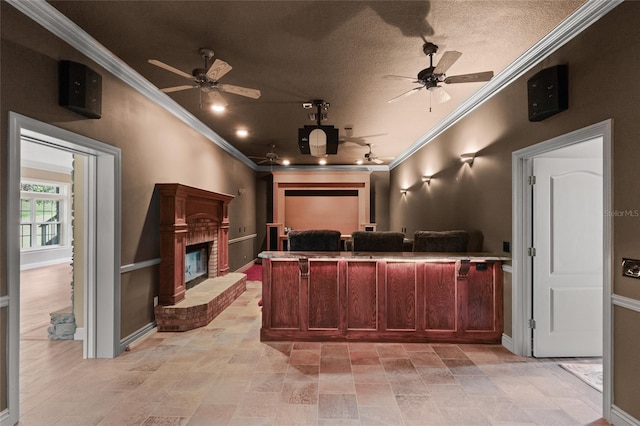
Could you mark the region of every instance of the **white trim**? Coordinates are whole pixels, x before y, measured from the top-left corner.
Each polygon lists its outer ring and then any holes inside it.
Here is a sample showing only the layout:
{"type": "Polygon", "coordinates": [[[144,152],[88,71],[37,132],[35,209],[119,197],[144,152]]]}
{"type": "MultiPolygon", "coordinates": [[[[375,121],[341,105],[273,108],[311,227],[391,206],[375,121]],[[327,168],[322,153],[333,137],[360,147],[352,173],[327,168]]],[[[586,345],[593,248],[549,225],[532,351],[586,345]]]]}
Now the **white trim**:
{"type": "Polygon", "coordinates": [[[135,348],[147,339],[153,335],[157,333],[157,324],[151,323],[143,328],[138,331],[139,332],[134,333],[137,337],[134,342],[132,340],[124,350],[131,350],[135,348]],[[149,325],[154,324],[154,327],[149,329],[149,325]],[[146,333],[142,330],[147,330],[146,333]]]}
{"type": "MultiPolygon", "coordinates": [[[[43,1],[6,0],[11,5],[120,79],[159,105],[254,170],[259,171],[270,171],[275,168],[269,166],[258,166],[220,136],[104,47],[91,36],[52,6],[43,1]]],[[[447,129],[566,43],[618,5],[624,0],[587,0],[583,5],[478,91],[464,102],[387,166],[365,166],[365,170],[390,171],[447,129]]],[[[324,170],[342,170],[340,166],[327,166],[324,170]]],[[[355,166],[343,166],[353,171],[355,166]]],[[[313,171],[318,170],[317,166],[313,166],[313,171]]]]}
{"type": "Polygon", "coordinates": [[[0,425],[3,426],[13,426],[13,423],[10,422],[11,417],[10,414],[9,409],[6,409],[1,412],[0,413],[0,425]]]}
{"type": "Polygon", "coordinates": [[[502,336],[501,342],[502,346],[506,348],[508,350],[513,353],[514,352],[513,347],[513,341],[511,337],[503,333],[502,336]]]}
{"type": "Polygon", "coordinates": [[[389,169],[392,170],[465,116],[471,112],[536,65],[614,8],[624,0],[603,1],[599,0],[587,0],[582,6],[496,76],[463,102],[451,113],[413,144],[403,153],[390,163],[389,169]]]}
{"type": "Polygon", "coordinates": [[[4,308],[9,306],[9,302],[10,300],[9,296],[0,296],[0,308],[4,308]]]}
{"type": "Polygon", "coordinates": [[[157,325],[155,321],[154,321],[141,328],[135,332],[131,334],[122,340],[119,345],[120,347],[120,352],[126,351],[128,346],[129,347],[132,345],[139,339],[143,338],[149,334],[150,332],[154,331],[157,325]]]}
{"type": "Polygon", "coordinates": [[[86,329],[83,327],[77,327],[75,332],[74,335],[74,340],[83,341],[86,339],[86,329]]]}
{"type": "Polygon", "coordinates": [[[161,263],[161,258],[154,258],[156,259],[145,260],[147,261],[138,262],[131,264],[124,265],[120,267],[120,273],[123,274],[142,269],[157,265],[161,263]]]}
{"type": "Polygon", "coordinates": [[[636,419],[615,405],[611,405],[611,418],[610,420],[611,424],[618,426],[640,426],[640,420],[636,419]]]}
{"type": "Polygon", "coordinates": [[[502,268],[503,272],[509,273],[511,274],[513,273],[513,269],[511,265],[503,264],[502,263],[502,268]]]}
{"type": "Polygon", "coordinates": [[[257,238],[257,234],[253,233],[255,234],[251,234],[233,239],[232,239],[228,241],[228,245],[230,245],[244,241],[253,239],[257,238]]]}
{"type": "Polygon", "coordinates": [[[20,270],[23,271],[33,269],[59,264],[72,262],[72,258],[61,258],[57,259],[54,259],[46,261],[31,263],[25,264],[21,263],[20,270]]]}
{"type": "Polygon", "coordinates": [[[630,298],[616,294],[611,294],[611,301],[613,305],[622,307],[636,312],[640,312],[640,300],[630,298]]]}
{"type": "MultiPolygon", "coordinates": [[[[46,145],[86,155],[96,172],[92,194],[97,192],[101,195],[96,198],[94,215],[88,214],[88,222],[94,222],[93,231],[84,234],[95,234],[95,238],[88,247],[96,246],[96,254],[88,257],[87,271],[95,267],[94,280],[87,281],[87,295],[93,287],[97,288],[94,303],[86,306],[85,312],[95,307],[97,320],[95,332],[88,329],[87,338],[83,343],[86,355],[88,342],[92,334],[96,335],[94,352],[90,354],[96,357],[111,358],[119,354],[120,310],[120,277],[119,270],[121,225],[120,221],[121,173],[121,149],[13,112],[9,112],[9,131],[7,161],[7,173],[6,234],[3,238],[6,270],[9,296],[8,341],[7,401],[11,425],[18,422],[20,410],[19,374],[20,274],[19,226],[20,210],[20,149],[22,136],[31,137],[46,145]]],[[[85,321],[85,328],[90,325],[85,321]]]]}
{"type": "Polygon", "coordinates": [[[603,391],[603,418],[610,420],[613,384],[613,345],[612,338],[613,334],[612,301],[612,254],[613,224],[611,216],[604,214],[612,209],[612,137],[613,121],[609,119],[575,131],[517,151],[512,154],[512,245],[513,251],[512,266],[513,270],[512,293],[512,337],[515,355],[530,356],[532,352],[528,319],[532,317],[531,300],[532,291],[531,287],[532,277],[531,265],[525,249],[531,246],[531,201],[528,192],[527,178],[531,173],[532,158],[547,152],[595,138],[602,137],[603,168],[603,371],[604,376],[603,391]]]}
{"type": "Polygon", "coordinates": [[[27,159],[23,159],[21,166],[23,167],[44,170],[51,172],[59,173],[64,174],[69,174],[72,172],[72,168],[64,166],[51,164],[50,163],[42,162],[34,160],[27,159]]]}
{"type": "Polygon", "coordinates": [[[337,171],[389,171],[390,169],[388,165],[329,165],[324,166],[314,165],[295,165],[285,166],[273,165],[275,166],[257,166],[256,171],[266,171],[264,172],[278,171],[337,171]]]}
{"type": "Polygon", "coordinates": [[[252,169],[256,171],[256,164],[180,105],[107,49],[95,39],[55,8],[44,1],[7,0],[7,2],[24,14],[104,68],[109,72],[160,106],[252,169]]]}

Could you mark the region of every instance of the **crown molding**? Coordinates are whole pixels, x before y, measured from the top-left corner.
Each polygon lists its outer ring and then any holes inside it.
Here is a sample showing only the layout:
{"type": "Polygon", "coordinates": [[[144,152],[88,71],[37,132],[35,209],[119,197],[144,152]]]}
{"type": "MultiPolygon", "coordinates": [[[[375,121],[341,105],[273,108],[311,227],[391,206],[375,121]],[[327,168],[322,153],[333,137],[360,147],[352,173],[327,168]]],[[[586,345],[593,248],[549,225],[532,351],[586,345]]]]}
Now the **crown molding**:
{"type": "MultiPolygon", "coordinates": [[[[5,0],[11,5],[117,77],[148,98],[159,105],[252,169],[258,171],[271,171],[272,167],[258,166],[224,139],[125,63],[55,8],[43,0],[24,1],[20,0],[5,0]]],[[[458,121],[470,113],[506,86],[522,75],[621,3],[624,0],[588,0],[565,20],[464,102],[387,166],[366,167],[366,170],[388,171],[393,169],[458,121]]],[[[352,166],[324,166],[322,170],[353,170],[352,166]]],[[[318,170],[318,168],[297,166],[298,170],[318,170]]]]}
{"type": "Polygon", "coordinates": [[[24,14],[67,43],[112,74],[172,114],[192,128],[255,171],[257,165],[219,135],[142,76],[72,21],[44,0],[5,0],[10,4],[24,14]]]}
{"type": "Polygon", "coordinates": [[[583,5],[522,55],[504,69],[439,123],[390,163],[389,168],[392,170],[461,119],[470,113],[505,87],[514,81],[539,63],[624,1],[622,0],[587,0],[583,5]]]}

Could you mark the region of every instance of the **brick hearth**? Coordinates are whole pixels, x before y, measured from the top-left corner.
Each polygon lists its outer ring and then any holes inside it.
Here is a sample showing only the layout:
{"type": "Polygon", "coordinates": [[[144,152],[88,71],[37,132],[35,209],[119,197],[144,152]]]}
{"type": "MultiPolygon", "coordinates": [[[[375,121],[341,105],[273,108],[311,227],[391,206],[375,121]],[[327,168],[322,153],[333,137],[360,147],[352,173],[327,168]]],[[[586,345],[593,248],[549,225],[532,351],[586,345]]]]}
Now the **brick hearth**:
{"type": "Polygon", "coordinates": [[[186,291],[186,297],[175,305],[159,305],[155,307],[155,317],[159,331],[185,331],[204,326],[208,324],[246,290],[246,273],[229,273],[224,276],[207,279],[193,288],[186,291]]]}

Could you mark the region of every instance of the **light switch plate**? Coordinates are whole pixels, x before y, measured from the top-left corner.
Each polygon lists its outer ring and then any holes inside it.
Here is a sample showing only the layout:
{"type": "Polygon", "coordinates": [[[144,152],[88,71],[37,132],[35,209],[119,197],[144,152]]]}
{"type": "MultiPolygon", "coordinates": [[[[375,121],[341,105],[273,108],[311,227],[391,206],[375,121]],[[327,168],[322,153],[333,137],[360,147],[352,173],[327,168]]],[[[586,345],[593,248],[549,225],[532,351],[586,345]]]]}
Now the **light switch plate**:
{"type": "Polygon", "coordinates": [[[640,279],[640,260],[623,258],[622,265],[622,272],[623,276],[640,279]]]}

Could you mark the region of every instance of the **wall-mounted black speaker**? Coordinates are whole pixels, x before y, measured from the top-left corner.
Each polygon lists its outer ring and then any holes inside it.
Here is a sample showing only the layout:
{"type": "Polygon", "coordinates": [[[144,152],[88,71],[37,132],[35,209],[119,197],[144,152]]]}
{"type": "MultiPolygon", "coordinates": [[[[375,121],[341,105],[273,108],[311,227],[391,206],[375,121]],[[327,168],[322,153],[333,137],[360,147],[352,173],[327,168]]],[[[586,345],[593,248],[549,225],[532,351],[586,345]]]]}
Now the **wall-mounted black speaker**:
{"type": "Polygon", "coordinates": [[[59,105],[67,108],[86,117],[97,119],[101,118],[101,93],[102,87],[100,75],[83,64],[62,60],[59,66],[59,105]]]}
{"type": "Polygon", "coordinates": [[[568,109],[568,72],[567,65],[563,64],[547,68],[542,70],[529,79],[527,83],[528,91],[528,107],[529,121],[534,122],[541,121],[563,111],[568,109]]]}

